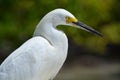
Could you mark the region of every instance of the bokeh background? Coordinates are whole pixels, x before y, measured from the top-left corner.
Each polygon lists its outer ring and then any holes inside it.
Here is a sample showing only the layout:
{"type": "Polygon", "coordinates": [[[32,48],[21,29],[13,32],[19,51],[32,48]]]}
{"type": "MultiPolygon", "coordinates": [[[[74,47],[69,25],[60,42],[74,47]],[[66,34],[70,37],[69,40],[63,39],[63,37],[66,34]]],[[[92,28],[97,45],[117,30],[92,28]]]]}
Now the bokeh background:
{"type": "Polygon", "coordinates": [[[63,26],[59,26],[58,29],[63,30],[66,34],[68,36],[69,42],[69,47],[68,56],[66,61],[64,65],[55,79],[56,80],[120,80],[120,0],[0,0],[0,63],[2,63],[5,58],[12,52],[21,45],[27,40],[31,38],[35,28],[38,23],[45,14],[54,9],[59,8],[63,8],[69,11],[75,15],[79,20],[94,28],[103,34],[105,36],[102,38],[82,30],[77,29],[73,27],[63,26]]]}

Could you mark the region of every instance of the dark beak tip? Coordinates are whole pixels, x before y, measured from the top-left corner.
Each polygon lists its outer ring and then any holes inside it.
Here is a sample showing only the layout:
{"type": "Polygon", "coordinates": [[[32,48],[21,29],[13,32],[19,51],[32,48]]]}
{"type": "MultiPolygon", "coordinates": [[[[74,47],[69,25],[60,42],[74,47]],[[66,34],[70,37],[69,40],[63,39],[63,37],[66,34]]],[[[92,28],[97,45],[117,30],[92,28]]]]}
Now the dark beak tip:
{"type": "Polygon", "coordinates": [[[89,31],[101,37],[104,37],[103,34],[102,34],[99,32],[95,30],[96,31],[89,31]]]}
{"type": "Polygon", "coordinates": [[[103,34],[100,33],[98,36],[103,38],[104,37],[103,34]]]}

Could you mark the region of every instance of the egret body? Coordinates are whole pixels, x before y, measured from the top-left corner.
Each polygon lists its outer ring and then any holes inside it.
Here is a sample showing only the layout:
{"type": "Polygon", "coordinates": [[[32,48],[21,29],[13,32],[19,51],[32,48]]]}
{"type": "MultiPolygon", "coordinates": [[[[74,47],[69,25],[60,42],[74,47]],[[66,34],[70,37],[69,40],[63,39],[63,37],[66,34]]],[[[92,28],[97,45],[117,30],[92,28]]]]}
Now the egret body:
{"type": "Polygon", "coordinates": [[[17,49],[11,54],[5,60],[0,66],[0,80],[53,80],[53,79],[56,75],[62,66],[65,60],[67,55],[68,45],[68,41],[66,36],[63,32],[56,29],[56,26],[60,25],[64,25],[75,26],[75,27],[84,29],[88,31],[96,34],[100,36],[101,36],[101,34],[93,29],[84,24],[80,22],[69,12],[63,9],[56,9],[46,14],[48,15],[44,16],[37,26],[37,27],[35,30],[33,37],[27,41],[21,46],[17,49]]]}

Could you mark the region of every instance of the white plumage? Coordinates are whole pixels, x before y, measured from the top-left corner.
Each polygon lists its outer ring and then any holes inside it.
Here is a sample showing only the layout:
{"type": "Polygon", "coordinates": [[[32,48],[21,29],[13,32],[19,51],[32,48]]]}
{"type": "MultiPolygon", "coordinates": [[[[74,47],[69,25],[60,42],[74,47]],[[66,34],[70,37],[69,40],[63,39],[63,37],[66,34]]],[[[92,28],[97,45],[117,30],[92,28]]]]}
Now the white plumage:
{"type": "Polygon", "coordinates": [[[1,64],[0,69],[0,80],[52,80],[56,75],[62,66],[66,58],[67,54],[68,47],[68,43],[66,35],[62,32],[56,29],[56,26],[61,25],[73,25],[77,27],[80,26],[84,28],[89,31],[89,30],[94,33],[96,33],[99,35],[101,34],[87,26],[82,24],[83,25],[78,24],[78,22],[76,18],[70,13],[67,11],[63,9],[55,9],[49,13],[44,17],[43,18],[38,25],[34,33],[34,36],[17,49],[1,64]],[[86,27],[88,28],[85,28],[86,27]]]}

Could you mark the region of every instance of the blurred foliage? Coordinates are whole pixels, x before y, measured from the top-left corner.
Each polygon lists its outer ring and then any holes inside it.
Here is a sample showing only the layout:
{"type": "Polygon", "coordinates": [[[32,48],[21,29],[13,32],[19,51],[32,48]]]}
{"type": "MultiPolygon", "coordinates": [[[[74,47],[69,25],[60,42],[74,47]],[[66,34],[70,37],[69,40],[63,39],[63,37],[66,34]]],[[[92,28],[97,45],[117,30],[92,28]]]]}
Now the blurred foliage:
{"type": "Polygon", "coordinates": [[[97,37],[96,35],[90,34],[82,30],[79,30],[72,27],[60,27],[60,29],[64,30],[64,31],[68,36],[69,38],[74,40],[77,44],[82,45],[84,45],[90,47],[90,48],[100,52],[103,52],[107,44],[114,43],[118,44],[119,42],[120,44],[120,35],[119,37],[120,31],[120,9],[119,11],[120,5],[120,0],[0,0],[0,46],[1,52],[7,53],[12,51],[19,46],[25,41],[31,37],[35,28],[35,27],[43,16],[50,11],[57,8],[63,8],[69,11],[75,15],[79,20],[94,28],[104,34],[104,38],[97,37]]]}

